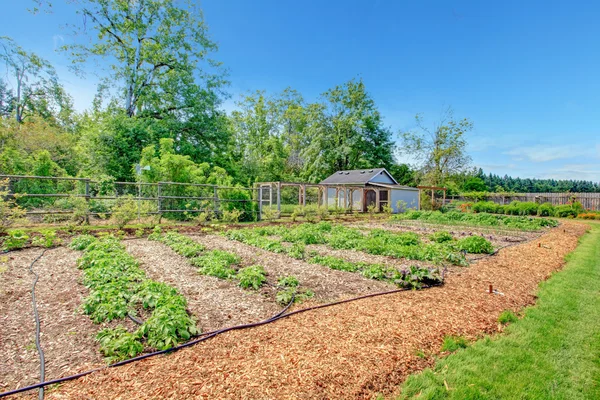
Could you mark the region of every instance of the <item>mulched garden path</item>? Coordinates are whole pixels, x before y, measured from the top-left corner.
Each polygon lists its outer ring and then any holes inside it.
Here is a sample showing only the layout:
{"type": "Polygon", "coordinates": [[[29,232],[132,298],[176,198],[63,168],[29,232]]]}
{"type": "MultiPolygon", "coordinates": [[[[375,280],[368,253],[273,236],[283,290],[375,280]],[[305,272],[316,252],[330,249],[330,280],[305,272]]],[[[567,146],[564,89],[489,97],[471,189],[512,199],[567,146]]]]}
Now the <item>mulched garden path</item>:
{"type": "Polygon", "coordinates": [[[188,259],[179,255],[167,246],[161,243],[144,239],[135,239],[124,242],[129,253],[139,260],[148,277],[175,287],[187,299],[189,311],[197,318],[200,328],[204,332],[228,326],[259,321],[267,318],[280,311],[281,307],[258,293],[244,290],[236,285],[235,281],[219,279],[215,277],[200,275],[197,267],[191,265],[188,259]]]}
{"type": "Polygon", "coordinates": [[[369,293],[373,293],[395,289],[394,285],[365,278],[358,274],[334,270],[324,266],[308,263],[302,260],[297,260],[284,254],[278,254],[254,247],[237,241],[233,241],[218,235],[207,235],[203,236],[191,235],[189,236],[211,249],[217,249],[229,251],[238,254],[244,259],[244,263],[249,265],[256,264],[263,266],[269,275],[277,278],[292,275],[298,278],[301,286],[313,290],[315,294],[315,300],[322,301],[333,301],[342,298],[347,298],[369,293]]]}
{"type": "Polygon", "coordinates": [[[564,256],[577,246],[578,239],[588,227],[584,224],[566,222],[533,241],[501,250],[496,256],[485,259],[465,269],[461,276],[450,274],[444,286],[426,290],[405,292],[358,301],[305,313],[250,330],[229,332],[204,343],[167,356],[157,357],[92,374],[78,380],[69,382],[48,393],[48,398],[62,399],[107,398],[131,399],[148,398],[207,398],[258,399],[373,398],[378,392],[390,397],[407,375],[434,363],[434,354],[438,354],[444,335],[455,334],[474,339],[488,333],[498,332],[497,316],[505,309],[518,310],[534,302],[538,284],[564,265],[564,256]],[[489,283],[505,295],[487,294],[489,283]],[[418,358],[417,351],[425,352],[426,358],[418,358]]]}
{"type": "MultiPolygon", "coordinates": [[[[94,339],[97,332],[106,325],[95,325],[89,317],[82,314],[79,309],[88,290],[78,282],[81,273],[76,267],[76,260],[81,254],[64,247],[47,250],[43,257],[35,263],[33,269],[40,277],[36,287],[36,302],[40,318],[41,336],[41,344],[46,360],[46,381],[88,370],[105,364],[98,350],[98,345],[94,339]]],[[[0,361],[0,391],[6,391],[33,384],[39,383],[40,378],[38,353],[35,344],[35,324],[31,296],[31,288],[35,276],[28,271],[30,263],[44,250],[37,248],[30,248],[0,256],[7,258],[6,266],[7,270],[0,275],[2,286],[0,290],[0,361]]]]}

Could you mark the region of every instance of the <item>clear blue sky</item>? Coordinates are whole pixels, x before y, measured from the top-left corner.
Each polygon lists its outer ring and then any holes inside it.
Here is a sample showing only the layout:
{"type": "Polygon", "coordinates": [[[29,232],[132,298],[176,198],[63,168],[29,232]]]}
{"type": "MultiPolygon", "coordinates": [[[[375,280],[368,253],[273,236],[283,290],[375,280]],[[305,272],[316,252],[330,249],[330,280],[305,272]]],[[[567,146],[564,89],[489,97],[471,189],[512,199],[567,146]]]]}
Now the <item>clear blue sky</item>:
{"type": "MultiPolygon", "coordinates": [[[[232,99],[224,103],[227,110],[233,109],[235,99],[245,91],[260,89],[275,92],[289,86],[299,91],[310,101],[327,89],[355,77],[362,77],[388,124],[395,131],[412,128],[415,113],[423,113],[426,120],[435,123],[444,107],[453,106],[456,117],[469,117],[476,126],[469,139],[469,151],[476,165],[488,172],[526,177],[586,179],[600,182],[600,2],[544,1],[394,1],[310,0],[298,1],[276,0],[207,0],[201,2],[212,37],[221,46],[216,56],[230,71],[232,99]]],[[[66,56],[54,52],[55,44],[68,39],[68,30],[60,28],[67,22],[77,22],[73,7],[56,0],[54,13],[33,15],[27,12],[28,0],[16,2],[3,0],[0,34],[11,36],[27,49],[35,51],[58,65],[59,71],[79,110],[89,106],[95,90],[93,74],[82,80],[68,74],[66,56]]]]}

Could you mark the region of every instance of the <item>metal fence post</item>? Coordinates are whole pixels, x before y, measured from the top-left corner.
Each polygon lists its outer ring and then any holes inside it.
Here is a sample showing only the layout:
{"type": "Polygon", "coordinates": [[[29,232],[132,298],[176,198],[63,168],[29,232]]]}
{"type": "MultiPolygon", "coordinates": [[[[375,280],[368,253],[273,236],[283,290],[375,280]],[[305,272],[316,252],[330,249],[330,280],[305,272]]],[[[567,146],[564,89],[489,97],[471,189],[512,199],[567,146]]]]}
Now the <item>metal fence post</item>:
{"type": "Polygon", "coordinates": [[[157,185],[157,210],[159,217],[159,224],[162,218],[162,214],[161,197],[161,182],[158,182],[157,185]]]}
{"type": "Polygon", "coordinates": [[[90,190],[90,179],[87,179],[85,182],[85,198],[87,206],[86,209],[86,213],[85,220],[86,224],[89,224],[89,214],[90,190]]]}
{"type": "Polygon", "coordinates": [[[262,198],[263,190],[262,186],[259,186],[258,196],[259,204],[258,221],[260,221],[262,216],[262,206],[263,206],[262,202],[262,198]]]}
{"type": "Polygon", "coordinates": [[[277,185],[277,204],[278,218],[281,218],[281,189],[282,187],[281,182],[278,182],[277,185]]]}
{"type": "Polygon", "coordinates": [[[214,194],[213,207],[215,215],[217,215],[219,210],[217,209],[219,208],[218,203],[219,199],[218,198],[218,194],[217,187],[216,185],[212,188],[214,188],[214,194]]]}

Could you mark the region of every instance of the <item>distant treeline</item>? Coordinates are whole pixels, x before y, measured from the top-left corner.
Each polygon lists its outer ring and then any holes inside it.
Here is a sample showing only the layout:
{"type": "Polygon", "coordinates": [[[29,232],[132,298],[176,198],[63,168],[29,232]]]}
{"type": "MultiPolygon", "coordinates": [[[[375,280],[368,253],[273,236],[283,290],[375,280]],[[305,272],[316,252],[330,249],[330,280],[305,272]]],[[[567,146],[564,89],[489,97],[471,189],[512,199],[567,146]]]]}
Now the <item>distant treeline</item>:
{"type": "Polygon", "coordinates": [[[486,174],[480,168],[477,175],[486,184],[487,191],[494,192],[503,192],[501,191],[520,193],[561,193],[565,192],[584,193],[600,192],[600,183],[596,182],[580,180],[564,180],[546,179],[514,178],[507,175],[502,177],[491,173],[486,174]]]}

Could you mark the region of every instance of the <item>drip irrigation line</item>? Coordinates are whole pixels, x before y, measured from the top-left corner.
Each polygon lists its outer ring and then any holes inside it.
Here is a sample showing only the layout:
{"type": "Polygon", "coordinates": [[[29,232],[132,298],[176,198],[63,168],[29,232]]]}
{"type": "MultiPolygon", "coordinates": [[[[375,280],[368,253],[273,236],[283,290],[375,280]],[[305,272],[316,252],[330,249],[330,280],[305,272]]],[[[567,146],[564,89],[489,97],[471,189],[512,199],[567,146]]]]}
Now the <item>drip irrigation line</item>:
{"type": "MultiPolygon", "coordinates": [[[[40,343],[40,321],[36,303],[35,291],[36,285],[39,279],[39,276],[33,269],[34,264],[45,254],[48,249],[44,249],[31,263],[29,267],[29,272],[35,275],[35,278],[33,282],[31,292],[33,309],[35,322],[36,326],[35,341],[36,347],[39,355],[40,365],[40,380],[43,384],[45,380],[45,359],[43,350],[40,343]]],[[[42,400],[44,399],[44,386],[39,386],[39,399],[42,400]]]]}
{"type": "MultiPolygon", "coordinates": [[[[163,354],[174,352],[184,348],[192,346],[212,338],[218,335],[229,331],[246,329],[264,325],[295,315],[307,312],[369,298],[404,292],[413,289],[409,288],[402,288],[393,290],[369,294],[361,296],[306,308],[286,313],[296,299],[293,297],[289,304],[281,311],[275,315],[265,320],[253,323],[239,325],[228,327],[203,334],[198,339],[187,342],[172,348],[145,354],[106,366],[90,370],[77,374],[52,380],[2,393],[0,393],[0,398],[43,387],[49,385],[56,384],[76,379],[109,368],[113,368],[121,366],[137,361],[163,354]]],[[[440,284],[424,286],[420,289],[426,289],[442,285],[440,284]]]]}
{"type": "Polygon", "coordinates": [[[127,317],[136,324],[138,325],[142,325],[144,322],[136,318],[132,315],[129,313],[128,312],[127,317]]]}

